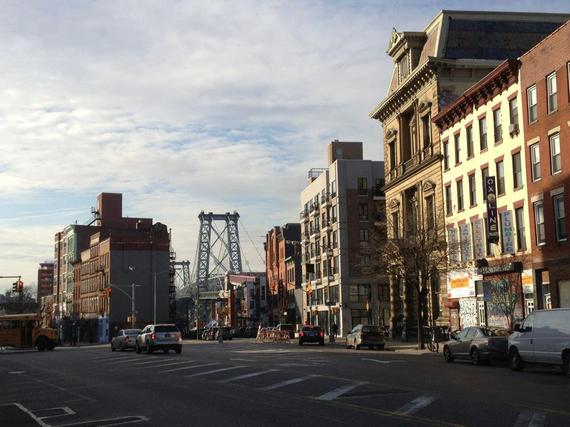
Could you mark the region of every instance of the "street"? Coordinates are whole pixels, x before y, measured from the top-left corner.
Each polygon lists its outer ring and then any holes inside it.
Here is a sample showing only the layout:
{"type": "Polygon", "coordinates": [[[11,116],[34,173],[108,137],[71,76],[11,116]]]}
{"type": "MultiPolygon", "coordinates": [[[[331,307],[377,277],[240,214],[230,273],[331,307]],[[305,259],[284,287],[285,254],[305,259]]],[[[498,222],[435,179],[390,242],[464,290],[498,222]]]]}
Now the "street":
{"type": "Polygon", "coordinates": [[[488,426],[566,426],[570,424],[570,408],[568,404],[570,381],[556,369],[530,368],[520,373],[513,372],[506,366],[473,366],[465,362],[445,363],[441,354],[411,351],[392,351],[348,350],[339,345],[314,346],[291,344],[258,344],[249,339],[223,342],[186,342],[182,354],[137,354],[133,351],[111,352],[109,346],[61,347],[52,352],[0,352],[0,426],[106,426],[138,423],[151,426],[260,426],[381,425],[386,426],[445,425],[488,426]]]}

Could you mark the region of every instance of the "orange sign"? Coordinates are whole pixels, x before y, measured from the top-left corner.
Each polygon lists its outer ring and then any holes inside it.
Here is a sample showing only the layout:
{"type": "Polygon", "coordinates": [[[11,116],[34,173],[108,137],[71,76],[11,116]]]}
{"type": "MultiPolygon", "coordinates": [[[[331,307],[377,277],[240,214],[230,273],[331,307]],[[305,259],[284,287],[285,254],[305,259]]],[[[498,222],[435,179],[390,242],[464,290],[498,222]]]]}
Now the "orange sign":
{"type": "Polygon", "coordinates": [[[465,277],[461,278],[451,279],[450,284],[452,289],[467,288],[469,285],[469,278],[465,277]]]}

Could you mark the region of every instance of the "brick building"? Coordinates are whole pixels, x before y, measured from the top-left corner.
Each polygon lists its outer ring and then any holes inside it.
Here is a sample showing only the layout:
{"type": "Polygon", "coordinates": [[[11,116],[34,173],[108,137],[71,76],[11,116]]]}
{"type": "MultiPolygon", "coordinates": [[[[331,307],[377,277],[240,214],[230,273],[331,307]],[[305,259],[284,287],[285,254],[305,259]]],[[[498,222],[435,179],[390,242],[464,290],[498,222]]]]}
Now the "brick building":
{"type": "Polygon", "coordinates": [[[103,193],[98,196],[94,219],[90,225],[71,225],[56,234],[53,302],[54,306],[52,316],[60,332],[60,339],[67,340],[76,337],[78,325],[81,340],[107,342],[114,329],[131,324],[133,293],[135,309],[134,323],[139,327],[154,321],[163,322],[169,320],[169,307],[173,276],[170,263],[170,234],[164,224],[156,223],[150,218],[126,218],[122,216],[122,194],[103,193]]]}
{"type": "Polygon", "coordinates": [[[301,285],[301,271],[300,267],[301,253],[300,249],[301,227],[299,223],[289,223],[282,226],[276,226],[267,232],[264,245],[266,257],[266,272],[268,293],[267,298],[269,309],[269,324],[274,325],[280,323],[302,323],[302,317],[295,301],[295,289],[299,289],[301,285]]]}
{"type": "Polygon", "coordinates": [[[520,79],[523,103],[523,122],[525,141],[529,207],[531,223],[532,258],[536,284],[538,308],[570,307],[570,245],[568,241],[565,209],[570,203],[570,102],[569,80],[570,76],[570,24],[566,23],[521,57],[520,79]]]}
{"type": "Polygon", "coordinates": [[[54,276],[54,262],[45,261],[39,265],[37,282],[37,300],[40,304],[42,297],[52,294],[53,290],[54,276]]]}

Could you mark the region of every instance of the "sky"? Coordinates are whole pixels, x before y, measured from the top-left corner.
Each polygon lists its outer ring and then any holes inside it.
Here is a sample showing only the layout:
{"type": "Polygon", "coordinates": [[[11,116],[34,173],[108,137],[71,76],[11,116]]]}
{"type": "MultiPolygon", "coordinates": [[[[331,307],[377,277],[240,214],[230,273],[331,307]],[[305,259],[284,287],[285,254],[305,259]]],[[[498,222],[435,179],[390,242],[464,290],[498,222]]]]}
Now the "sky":
{"type": "MultiPolygon", "coordinates": [[[[262,260],[264,235],[272,226],[297,221],[300,208],[299,196],[310,168],[326,166],[326,145],[334,139],[364,142],[364,158],[381,160],[381,127],[367,116],[386,93],[393,66],[386,52],[392,28],[420,32],[441,9],[473,10],[473,1],[216,1],[53,1],[3,1],[0,10],[0,247],[0,275],[21,275],[26,285],[36,284],[38,263],[53,259],[53,235],[70,223],[87,223],[99,192],[122,192],[124,216],[150,217],[172,228],[173,246],[179,260],[195,260],[199,211],[222,213],[235,210],[241,215],[240,234],[245,269],[265,270],[262,260]]],[[[569,1],[480,1],[476,2],[477,10],[569,12],[569,1]]],[[[11,280],[0,278],[0,293],[11,287],[11,280]]]]}

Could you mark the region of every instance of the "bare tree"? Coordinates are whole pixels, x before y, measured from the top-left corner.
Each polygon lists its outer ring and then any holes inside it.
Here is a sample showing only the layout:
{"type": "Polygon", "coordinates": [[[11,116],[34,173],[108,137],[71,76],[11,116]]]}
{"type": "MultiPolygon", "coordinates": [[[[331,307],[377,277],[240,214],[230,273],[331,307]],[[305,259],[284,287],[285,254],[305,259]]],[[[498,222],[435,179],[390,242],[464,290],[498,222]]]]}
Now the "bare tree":
{"type": "Polygon", "coordinates": [[[423,349],[425,344],[422,332],[424,327],[428,325],[430,320],[429,309],[429,297],[432,284],[436,281],[449,269],[448,261],[452,255],[460,249],[458,245],[450,244],[446,241],[444,222],[434,219],[430,221],[418,221],[415,215],[411,215],[404,223],[402,228],[388,219],[384,228],[379,228],[374,239],[374,246],[371,250],[371,270],[380,275],[388,274],[404,281],[409,303],[413,303],[417,330],[417,339],[418,347],[423,349]]]}

